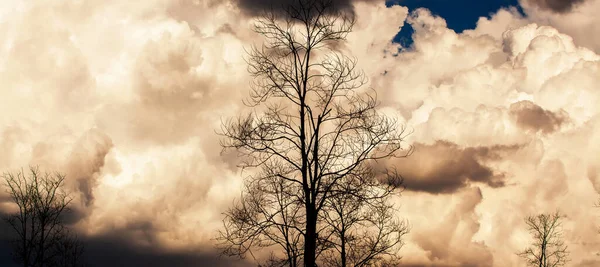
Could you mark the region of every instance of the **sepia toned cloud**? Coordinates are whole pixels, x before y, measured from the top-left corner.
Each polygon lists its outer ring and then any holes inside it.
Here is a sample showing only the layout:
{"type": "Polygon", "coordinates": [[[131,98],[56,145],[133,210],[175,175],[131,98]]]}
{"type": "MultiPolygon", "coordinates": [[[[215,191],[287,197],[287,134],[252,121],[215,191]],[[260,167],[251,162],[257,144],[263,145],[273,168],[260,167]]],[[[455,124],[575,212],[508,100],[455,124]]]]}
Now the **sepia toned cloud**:
{"type": "Polygon", "coordinates": [[[90,206],[94,200],[93,191],[101,171],[105,164],[106,157],[113,145],[109,137],[96,130],[92,129],[84,134],[75,144],[71,154],[71,165],[68,169],[68,173],[66,174],[70,179],[74,179],[77,186],[78,191],[82,193],[83,203],[86,206],[90,206]]]}
{"type": "Polygon", "coordinates": [[[575,6],[585,1],[586,0],[527,0],[527,1],[540,7],[541,8],[547,9],[551,10],[555,12],[562,13],[571,11],[575,6]]]}
{"type": "Polygon", "coordinates": [[[483,197],[479,188],[474,187],[460,193],[461,195],[461,201],[454,207],[452,211],[445,216],[444,223],[435,228],[414,233],[413,239],[415,243],[426,251],[429,259],[434,265],[439,264],[451,266],[493,266],[493,256],[489,248],[484,243],[470,240],[480,227],[478,215],[474,211],[476,206],[481,202],[483,197]]]}
{"type": "Polygon", "coordinates": [[[600,0],[568,1],[549,1],[527,0],[520,0],[519,2],[527,16],[528,21],[544,25],[548,25],[573,38],[575,44],[589,48],[598,53],[600,52],[600,37],[592,33],[596,27],[600,19],[596,15],[596,11],[600,6],[600,0]],[[549,7],[554,5],[554,8],[549,7]]]}
{"type": "Polygon", "coordinates": [[[404,180],[403,184],[408,191],[425,192],[435,194],[451,194],[465,187],[469,187],[471,183],[482,183],[494,188],[505,186],[505,177],[503,173],[499,173],[486,165],[486,162],[493,160],[502,160],[502,154],[518,149],[518,146],[468,147],[461,147],[454,143],[443,141],[438,141],[432,144],[428,144],[414,143],[415,152],[410,157],[398,159],[393,162],[383,163],[391,165],[398,169],[404,180]]]}
{"type": "MultiPolygon", "coordinates": [[[[283,1],[279,0],[232,0],[242,11],[244,13],[251,16],[261,15],[265,10],[272,10],[278,13],[285,14],[287,7],[290,6],[299,5],[301,1],[295,0],[287,0],[283,1]]],[[[326,2],[333,7],[330,11],[339,11],[355,13],[353,3],[360,2],[366,2],[377,3],[377,0],[331,0],[326,2]]]]}
{"type": "MultiPolygon", "coordinates": [[[[213,240],[223,212],[240,193],[243,174],[235,167],[239,160],[236,152],[221,152],[219,130],[226,118],[249,111],[241,102],[248,93],[249,77],[244,60],[244,49],[264,41],[251,30],[254,16],[274,1],[176,1],[158,0],[131,2],[90,0],[86,1],[8,1],[0,10],[0,99],[0,173],[38,164],[41,169],[66,173],[68,189],[76,196],[73,219],[69,221],[86,243],[89,263],[93,266],[111,265],[121,258],[121,265],[140,264],[147,266],[253,266],[251,262],[219,258],[213,240]]],[[[385,1],[337,1],[342,8],[352,8],[357,20],[354,30],[340,50],[357,58],[381,104],[381,111],[396,118],[413,132],[405,141],[416,148],[410,157],[383,162],[396,167],[405,179],[406,189],[398,199],[401,216],[410,222],[412,229],[401,252],[405,266],[525,266],[515,254],[529,241],[523,219],[530,214],[559,210],[565,213],[565,241],[569,246],[574,266],[594,266],[597,262],[597,215],[592,207],[600,191],[600,55],[600,40],[597,33],[599,0],[575,1],[521,1],[524,15],[514,8],[503,8],[486,18],[480,18],[476,28],[459,34],[448,28],[445,20],[424,9],[409,10],[401,6],[385,7],[385,1]],[[414,46],[404,48],[390,41],[406,23],[414,28],[414,46]]],[[[10,200],[3,187],[0,191],[0,212],[9,210],[10,200]]]]}
{"type": "MultiPolygon", "coordinates": [[[[523,218],[530,214],[560,210],[568,214],[569,224],[588,220],[583,211],[591,209],[575,206],[579,202],[594,203],[598,193],[588,179],[588,171],[577,166],[595,161],[591,147],[584,144],[589,138],[598,111],[591,103],[599,96],[590,85],[599,83],[596,73],[599,57],[590,49],[575,45],[573,38],[550,27],[529,22],[509,9],[501,10],[489,20],[480,20],[477,29],[458,34],[447,28],[444,20],[423,9],[413,11],[406,22],[414,24],[414,48],[383,60],[376,66],[387,74],[372,76],[372,84],[387,96],[383,101],[387,112],[395,110],[401,114],[402,120],[414,130],[409,138],[416,149],[410,157],[391,162],[405,178],[407,189],[401,199],[403,216],[419,222],[413,229],[413,235],[423,230],[421,245],[407,245],[403,253],[405,263],[417,266],[524,266],[516,254],[527,241],[528,234],[523,228],[523,218]],[[428,240],[446,231],[452,232],[452,225],[444,214],[452,213],[452,205],[457,205],[460,193],[473,186],[479,186],[483,197],[474,212],[479,226],[469,241],[492,249],[487,254],[479,251],[479,245],[466,246],[470,252],[462,252],[447,242],[428,240]],[[509,147],[491,160],[479,157],[476,148],[509,147]],[[453,193],[424,196],[410,190],[416,181],[428,191],[453,193]],[[469,255],[491,255],[491,258],[473,259],[469,255]],[[492,186],[485,181],[501,181],[502,186],[492,186]],[[485,177],[478,183],[471,177],[485,177]],[[441,229],[431,234],[425,229],[441,229]]],[[[578,243],[584,240],[596,247],[597,243],[583,233],[595,236],[592,225],[579,229],[568,242],[573,253],[591,261],[593,257],[578,243]]],[[[468,223],[468,219],[459,219],[459,225],[468,223]]]]}
{"type": "Polygon", "coordinates": [[[568,122],[568,115],[564,112],[555,113],[543,109],[532,102],[527,100],[524,100],[511,104],[510,109],[510,113],[515,118],[517,125],[527,130],[531,130],[535,132],[540,131],[544,133],[551,133],[559,129],[563,123],[568,122]]]}

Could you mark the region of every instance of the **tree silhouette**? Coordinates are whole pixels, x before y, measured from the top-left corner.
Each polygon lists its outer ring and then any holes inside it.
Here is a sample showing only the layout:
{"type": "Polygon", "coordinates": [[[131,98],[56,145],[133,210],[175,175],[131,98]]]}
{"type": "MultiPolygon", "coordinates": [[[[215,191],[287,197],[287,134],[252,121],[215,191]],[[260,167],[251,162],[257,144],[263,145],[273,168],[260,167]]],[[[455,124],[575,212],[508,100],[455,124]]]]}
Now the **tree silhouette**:
{"type": "MultiPolygon", "coordinates": [[[[412,149],[404,151],[401,145],[406,133],[396,121],[377,112],[377,97],[373,90],[361,89],[366,82],[364,73],[356,69],[357,61],[337,51],[354,25],[354,17],[342,10],[336,10],[330,0],[299,0],[286,7],[285,16],[270,10],[259,18],[253,29],[267,39],[262,48],[252,47],[247,59],[249,72],[254,77],[247,105],[254,108],[254,113],[224,122],[222,130],[224,149],[236,149],[243,159],[242,168],[252,168],[252,172],[245,180],[242,195],[225,214],[224,227],[218,238],[223,254],[243,257],[249,254],[253,256],[256,249],[278,246],[283,253],[273,253],[269,264],[316,266],[318,258],[339,245],[322,237],[336,235],[335,224],[331,220],[339,201],[348,198],[360,207],[360,212],[367,212],[367,206],[374,205],[370,212],[384,214],[382,218],[392,216],[385,200],[388,194],[372,199],[364,197],[371,193],[356,187],[370,178],[370,189],[399,187],[401,179],[396,175],[375,176],[369,164],[379,159],[407,156],[412,149]]],[[[378,255],[386,253],[388,249],[380,246],[370,252],[378,255]]],[[[378,225],[376,220],[363,230],[376,230],[378,225]]],[[[352,216],[345,208],[340,217],[352,216]]],[[[351,227],[356,227],[368,221],[361,220],[351,227]]]]}
{"type": "MultiPolygon", "coordinates": [[[[350,266],[375,266],[374,263],[383,262],[398,264],[400,259],[398,253],[403,244],[402,238],[409,231],[406,223],[394,217],[397,210],[388,202],[388,198],[397,192],[395,187],[402,181],[397,181],[382,187],[373,176],[373,172],[369,169],[368,172],[344,181],[338,185],[338,191],[345,194],[337,194],[329,199],[321,215],[327,226],[328,234],[322,237],[323,243],[329,245],[329,249],[323,253],[323,262],[327,266],[345,267],[350,266]]],[[[393,172],[393,175],[385,174],[387,179],[399,179],[399,175],[393,172]]]]}
{"type": "Polygon", "coordinates": [[[529,232],[533,235],[534,240],[532,245],[530,247],[519,253],[519,256],[523,257],[527,262],[529,266],[552,267],[564,266],[568,260],[568,253],[567,248],[562,239],[561,221],[562,217],[558,211],[552,214],[540,214],[536,216],[529,216],[526,220],[529,232]]]}
{"type": "Polygon", "coordinates": [[[30,167],[28,174],[22,170],[15,173],[4,173],[3,177],[7,185],[9,194],[18,208],[17,212],[7,215],[5,219],[15,232],[17,236],[13,243],[13,255],[16,261],[25,267],[76,266],[81,266],[81,256],[83,252],[83,247],[76,237],[69,232],[62,220],[65,213],[69,211],[68,206],[71,199],[62,188],[64,183],[65,175],[58,173],[41,173],[37,167],[30,167]]]}

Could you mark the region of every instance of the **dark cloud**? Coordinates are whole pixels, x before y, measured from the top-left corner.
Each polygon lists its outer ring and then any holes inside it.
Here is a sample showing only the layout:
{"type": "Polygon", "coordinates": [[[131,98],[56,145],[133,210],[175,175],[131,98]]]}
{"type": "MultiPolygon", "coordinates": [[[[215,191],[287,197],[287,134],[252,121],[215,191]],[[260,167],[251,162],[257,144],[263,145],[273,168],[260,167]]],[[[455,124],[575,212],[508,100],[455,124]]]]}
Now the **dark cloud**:
{"type": "Polygon", "coordinates": [[[154,234],[151,225],[142,223],[128,228],[113,231],[99,235],[85,238],[85,256],[89,266],[145,266],[149,267],[176,266],[186,267],[197,266],[209,266],[222,267],[229,266],[233,267],[240,266],[252,266],[248,262],[221,257],[217,251],[210,248],[200,248],[184,250],[171,250],[162,248],[152,240],[155,238],[149,236],[154,234]],[[138,234],[131,235],[137,232],[138,234]]]}
{"type": "MultiPolygon", "coordinates": [[[[118,267],[123,266],[168,267],[175,266],[182,267],[203,266],[226,267],[236,267],[255,266],[248,262],[220,256],[217,250],[211,247],[199,247],[180,250],[167,249],[161,246],[156,239],[157,230],[150,222],[140,221],[119,229],[115,229],[92,236],[86,236],[82,234],[77,234],[84,245],[84,255],[86,266],[95,267],[113,266],[118,267]]],[[[9,267],[17,267],[12,258],[10,242],[13,238],[13,231],[4,220],[0,220],[0,266],[9,267]]],[[[6,215],[0,211],[0,217],[6,215]]]]}
{"type": "Polygon", "coordinates": [[[331,11],[348,11],[353,13],[353,2],[381,2],[383,1],[371,0],[232,0],[241,9],[243,13],[252,16],[260,15],[263,11],[271,9],[277,13],[284,14],[287,7],[297,5],[301,1],[305,3],[312,1],[316,1],[331,2],[331,11]]]}
{"type": "Polygon", "coordinates": [[[404,178],[404,184],[407,190],[414,191],[426,192],[434,194],[449,194],[466,187],[473,182],[477,182],[486,184],[492,187],[500,187],[505,185],[505,175],[495,171],[490,167],[485,164],[489,161],[501,159],[506,153],[516,150],[519,146],[497,146],[461,147],[456,144],[445,141],[438,141],[433,144],[427,144],[415,143],[415,152],[409,157],[386,162],[385,164],[394,166],[404,178]]]}
{"type": "Polygon", "coordinates": [[[551,10],[558,13],[563,13],[571,11],[574,7],[584,2],[586,0],[527,0],[528,2],[533,4],[539,7],[544,9],[551,10]]]}
{"type": "Polygon", "coordinates": [[[510,113],[515,119],[518,126],[524,129],[536,132],[540,131],[543,133],[551,133],[559,129],[564,123],[568,121],[568,115],[563,111],[557,112],[555,113],[544,109],[530,101],[525,100],[514,103],[510,106],[510,113]]]}

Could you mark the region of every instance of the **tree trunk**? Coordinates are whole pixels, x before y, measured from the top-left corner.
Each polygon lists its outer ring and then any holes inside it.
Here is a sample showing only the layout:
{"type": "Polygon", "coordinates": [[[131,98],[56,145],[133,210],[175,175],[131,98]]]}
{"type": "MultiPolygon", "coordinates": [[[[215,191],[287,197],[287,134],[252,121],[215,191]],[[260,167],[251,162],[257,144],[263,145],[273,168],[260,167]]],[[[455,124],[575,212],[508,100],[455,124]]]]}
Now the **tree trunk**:
{"type": "Polygon", "coordinates": [[[39,246],[40,246],[38,254],[39,258],[39,259],[38,263],[40,267],[44,267],[45,265],[45,258],[44,260],[45,254],[45,237],[46,239],[45,232],[45,227],[46,223],[42,221],[40,226],[41,230],[40,242],[39,246]]]}
{"type": "Polygon", "coordinates": [[[316,213],[315,208],[313,203],[307,203],[306,208],[307,219],[306,226],[306,230],[304,252],[304,267],[315,267],[316,265],[316,231],[316,213]]]}
{"type": "Polygon", "coordinates": [[[22,242],[23,246],[23,263],[24,267],[28,267],[29,263],[29,248],[27,240],[28,236],[27,235],[27,218],[25,218],[24,221],[22,229],[23,229],[23,238],[22,242]]]}
{"type": "Polygon", "coordinates": [[[346,267],[346,239],[344,231],[342,231],[341,240],[341,265],[342,267],[346,267]]]}

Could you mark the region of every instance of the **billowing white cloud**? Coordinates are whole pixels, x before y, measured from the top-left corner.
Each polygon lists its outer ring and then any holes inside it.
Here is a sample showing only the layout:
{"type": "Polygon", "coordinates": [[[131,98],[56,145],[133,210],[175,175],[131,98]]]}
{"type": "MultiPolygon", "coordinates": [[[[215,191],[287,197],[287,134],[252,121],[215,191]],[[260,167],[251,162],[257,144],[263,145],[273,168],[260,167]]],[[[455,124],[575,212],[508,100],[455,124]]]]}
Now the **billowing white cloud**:
{"type": "Polygon", "coordinates": [[[220,126],[220,118],[237,113],[248,77],[243,59],[243,46],[252,41],[253,35],[248,32],[249,19],[241,17],[233,5],[186,1],[156,1],[132,3],[117,1],[57,1],[16,2],[3,6],[0,15],[2,37],[0,68],[0,83],[3,88],[0,98],[1,165],[2,171],[11,171],[32,164],[49,171],[61,171],[67,175],[67,186],[75,192],[75,210],[81,217],[77,227],[91,235],[123,228],[141,221],[151,223],[150,235],[158,234],[159,245],[183,247],[191,245],[207,245],[219,223],[219,215],[238,190],[238,178],[231,165],[234,160],[221,155],[216,129],[220,126]],[[196,13],[192,18],[188,13],[192,7],[196,13]]]}
{"type": "Polygon", "coordinates": [[[387,57],[376,66],[387,74],[373,77],[373,86],[385,94],[384,105],[401,113],[408,125],[415,129],[410,139],[417,145],[413,155],[420,162],[403,164],[401,158],[396,165],[405,167],[408,192],[401,200],[405,217],[419,223],[413,229],[415,243],[404,254],[407,263],[428,265],[457,266],[468,264],[479,266],[520,266],[524,263],[515,255],[529,240],[523,221],[527,215],[558,210],[566,214],[565,237],[576,265],[597,260],[592,252],[600,249],[597,236],[593,204],[597,197],[597,148],[594,131],[599,115],[596,105],[600,92],[596,89],[600,83],[600,58],[592,49],[584,47],[571,37],[552,27],[534,23],[510,9],[503,9],[489,19],[480,19],[477,28],[458,34],[447,28],[444,20],[423,9],[417,9],[410,14],[407,21],[415,30],[413,48],[396,56],[387,57]],[[452,214],[454,200],[463,192],[467,192],[480,185],[481,200],[474,204],[473,217],[463,210],[464,217],[454,219],[465,225],[477,225],[471,234],[453,234],[457,226],[447,214],[452,214]],[[515,147],[498,154],[469,154],[465,152],[495,147],[515,147]],[[493,177],[500,173],[504,184],[500,187],[481,178],[482,171],[493,177]],[[431,155],[443,148],[455,155],[452,159],[431,155]],[[451,166],[462,166],[463,172],[454,172],[451,166]],[[417,193],[430,190],[437,195],[417,193]],[[456,144],[459,150],[447,150],[456,144]],[[475,260],[470,255],[483,256],[475,260]],[[440,140],[448,143],[440,147],[440,140]],[[496,157],[491,162],[485,157],[496,157]],[[418,253],[420,247],[426,254],[418,253]],[[419,155],[419,147],[424,154],[419,155]]]}
{"type": "Polygon", "coordinates": [[[597,52],[600,52],[600,37],[593,32],[597,32],[599,20],[597,12],[600,8],[600,0],[571,0],[567,1],[533,0],[519,0],[529,18],[530,21],[545,25],[551,26],[562,32],[567,34],[572,37],[577,45],[584,46],[597,52]],[[558,4],[558,6],[566,6],[570,8],[564,9],[561,12],[556,12],[556,10],[540,7],[536,2],[553,2],[558,4]]]}

